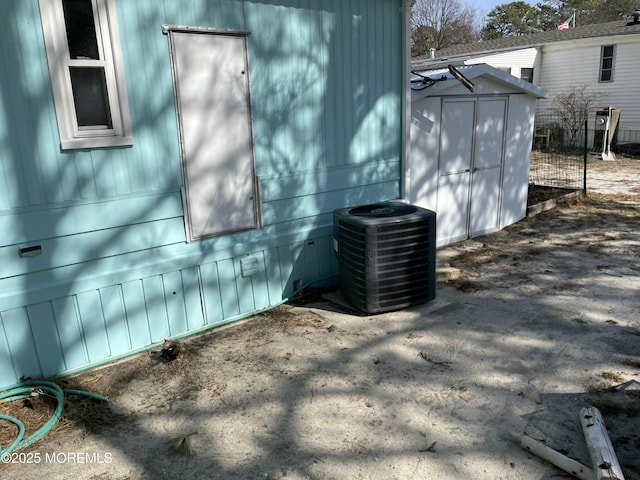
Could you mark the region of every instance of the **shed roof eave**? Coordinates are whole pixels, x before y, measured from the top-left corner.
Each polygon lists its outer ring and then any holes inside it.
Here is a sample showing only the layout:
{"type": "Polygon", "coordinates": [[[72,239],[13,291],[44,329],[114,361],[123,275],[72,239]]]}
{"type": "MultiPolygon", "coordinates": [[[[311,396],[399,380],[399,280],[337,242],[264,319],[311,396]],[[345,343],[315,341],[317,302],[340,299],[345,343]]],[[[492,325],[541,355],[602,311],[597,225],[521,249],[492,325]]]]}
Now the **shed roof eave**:
{"type": "MultiPolygon", "coordinates": [[[[538,99],[548,97],[547,90],[524,80],[515,77],[487,64],[478,64],[465,67],[460,71],[467,79],[472,80],[484,76],[498,83],[516,90],[518,92],[530,95],[538,99]]],[[[459,82],[449,75],[442,75],[446,80],[437,83],[430,87],[427,87],[421,90],[413,90],[411,99],[415,100],[439,94],[457,85],[459,82]]],[[[419,70],[418,72],[426,76],[433,75],[440,75],[439,70],[419,70]]]]}

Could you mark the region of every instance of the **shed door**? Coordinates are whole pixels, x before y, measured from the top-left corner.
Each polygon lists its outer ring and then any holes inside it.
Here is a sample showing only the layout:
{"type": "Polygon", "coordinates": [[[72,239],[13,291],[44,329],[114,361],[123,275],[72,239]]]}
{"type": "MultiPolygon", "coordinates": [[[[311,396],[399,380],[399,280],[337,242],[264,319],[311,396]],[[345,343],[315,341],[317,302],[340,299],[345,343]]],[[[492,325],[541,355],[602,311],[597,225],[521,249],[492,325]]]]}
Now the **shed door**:
{"type": "Polygon", "coordinates": [[[468,238],[468,226],[472,160],[475,116],[475,100],[444,100],[442,107],[439,172],[437,206],[437,231],[438,243],[447,244],[468,238]]]}
{"type": "Polygon", "coordinates": [[[198,31],[191,32],[169,31],[180,132],[183,176],[183,197],[185,205],[185,222],[188,241],[195,240],[225,233],[255,228],[257,224],[257,210],[249,99],[248,71],[245,36],[220,34],[216,32],[198,31]]]}
{"type": "Polygon", "coordinates": [[[503,160],[506,110],[506,98],[481,99],[477,103],[474,158],[472,169],[472,182],[470,208],[470,236],[472,237],[499,230],[499,216],[502,185],[501,181],[503,160]]]}
{"type": "Polygon", "coordinates": [[[499,215],[505,127],[506,98],[472,98],[470,99],[443,99],[442,109],[437,209],[438,245],[448,244],[499,229],[499,215]]]}

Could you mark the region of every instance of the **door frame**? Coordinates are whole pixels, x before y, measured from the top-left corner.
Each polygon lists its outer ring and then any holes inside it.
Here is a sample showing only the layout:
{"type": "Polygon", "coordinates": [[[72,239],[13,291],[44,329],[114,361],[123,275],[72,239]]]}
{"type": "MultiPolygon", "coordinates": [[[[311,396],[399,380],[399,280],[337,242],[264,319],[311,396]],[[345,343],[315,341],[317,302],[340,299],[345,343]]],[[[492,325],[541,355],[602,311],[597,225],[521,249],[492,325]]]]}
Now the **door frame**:
{"type": "Polygon", "coordinates": [[[194,27],[174,25],[162,25],[162,31],[168,38],[170,60],[174,93],[174,100],[176,115],[181,165],[182,181],[181,194],[183,205],[185,233],[186,231],[187,242],[195,241],[218,236],[262,227],[262,218],[259,180],[255,172],[255,166],[252,111],[250,94],[249,77],[248,47],[246,38],[250,35],[250,31],[194,27]],[[250,147],[250,156],[249,160],[251,171],[248,175],[252,177],[253,189],[252,196],[253,224],[240,228],[223,230],[218,232],[201,235],[194,235],[191,222],[192,214],[192,207],[189,201],[189,180],[187,166],[187,157],[182,108],[176,61],[176,53],[173,41],[173,33],[184,34],[191,34],[212,35],[230,37],[240,37],[244,39],[243,51],[244,72],[246,76],[246,99],[248,130],[248,140],[250,147]]]}

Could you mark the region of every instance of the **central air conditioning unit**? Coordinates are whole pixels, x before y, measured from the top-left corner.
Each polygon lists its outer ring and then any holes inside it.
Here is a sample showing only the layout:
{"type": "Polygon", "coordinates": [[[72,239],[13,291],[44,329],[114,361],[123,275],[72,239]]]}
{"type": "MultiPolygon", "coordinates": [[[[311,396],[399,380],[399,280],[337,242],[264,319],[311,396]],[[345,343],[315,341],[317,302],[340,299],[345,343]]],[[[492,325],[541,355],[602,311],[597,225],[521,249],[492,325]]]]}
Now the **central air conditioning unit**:
{"type": "Polygon", "coordinates": [[[436,274],[435,269],[436,237],[436,214],[432,211],[398,201],[392,201],[334,210],[334,234],[341,280],[341,294],[358,310],[368,313],[377,313],[399,309],[435,299],[436,274]]]}

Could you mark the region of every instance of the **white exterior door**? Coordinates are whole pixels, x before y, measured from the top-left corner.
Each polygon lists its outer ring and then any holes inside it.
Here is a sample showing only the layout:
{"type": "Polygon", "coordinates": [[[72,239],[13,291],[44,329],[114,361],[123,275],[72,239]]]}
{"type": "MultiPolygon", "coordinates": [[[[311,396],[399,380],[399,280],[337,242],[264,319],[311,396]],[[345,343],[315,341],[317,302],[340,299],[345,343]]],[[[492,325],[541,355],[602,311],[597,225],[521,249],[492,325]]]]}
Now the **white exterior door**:
{"type": "Polygon", "coordinates": [[[437,207],[437,235],[439,244],[447,244],[468,238],[468,226],[471,177],[471,167],[473,154],[475,111],[475,100],[447,100],[442,103],[440,150],[437,207]]]}
{"type": "Polygon", "coordinates": [[[504,141],[506,106],[506,98],[492,98],[452,99],[443,99],[442,108],[437,204],[437,229],[438,245],[444,245],[498,230],[501,189],[502,168],[504,155],[504,141]]]}
{"type": "Polygon", "coordinates": [[[258,224],[249,96],[248,69],[245,36],[203,31],[169,31],[181,143],[183,182],[183,198],[185,206],[185,223],[188,242],[216,235],[255,228],[258,224]]]}
{"type": "Polygon", "coordinates": [[[501,178],[504,153],[504,144],[506,109],[506,98],[494,98],[486,99],[480,98],[477,103],[477,113],[476,118],[474,159],[472,167],[472,178],[469,225],[469,236],[473,237],[499,230],[499,217],[502,186],[501,178]]]}

